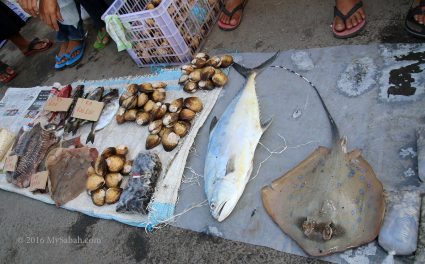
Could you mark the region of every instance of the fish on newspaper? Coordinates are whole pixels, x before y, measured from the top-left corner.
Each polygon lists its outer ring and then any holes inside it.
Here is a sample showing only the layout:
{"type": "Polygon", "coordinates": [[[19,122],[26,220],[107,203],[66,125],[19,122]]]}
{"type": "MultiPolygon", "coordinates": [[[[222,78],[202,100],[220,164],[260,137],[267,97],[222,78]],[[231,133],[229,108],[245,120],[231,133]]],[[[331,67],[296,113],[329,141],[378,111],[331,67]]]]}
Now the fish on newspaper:
{"type": "Polygon", "coordinates": [[[7,172],[7,180],[12,183],[21,188],[27,188],[30,184],[31,175],[37,172],[37,168],[44,159],[51,145],[55,144],[58,140],[53,131],[47,131],[42,128],[40,123],[38,123],[30,130],[22,134],[17,141],[16,146],[12,150],[11,155],[18,155],[18,162],[14,172],[7,172]]]}
{"type": "Polygon", "coordinates": [[[0,127],[0,161],[2,161],[5,156],[13,144],[13,143],[15,139],[15,134],[12,133],[6,129],[1,129],[0,127]]]}
{"type": "Polygon", "coordinates": [[[232,64],[234,68],[247,79],[245,86],[237,95],[228,106],[222,116],[218,121],[215,117],[211,124],[210,135],[204,171],[205,190],[212,216],[220,222],[229,216],[235,207],[243,192],[252,172],[253,161],[255,150],[263,133],[271,125],[271,120],[263,124],[260,123],[260,110],[255,88],[255,79],[258,74],[275,60],[279,53],[276,54],[256,68],[250,69],[244,67],[236,63],[232,64]]]}

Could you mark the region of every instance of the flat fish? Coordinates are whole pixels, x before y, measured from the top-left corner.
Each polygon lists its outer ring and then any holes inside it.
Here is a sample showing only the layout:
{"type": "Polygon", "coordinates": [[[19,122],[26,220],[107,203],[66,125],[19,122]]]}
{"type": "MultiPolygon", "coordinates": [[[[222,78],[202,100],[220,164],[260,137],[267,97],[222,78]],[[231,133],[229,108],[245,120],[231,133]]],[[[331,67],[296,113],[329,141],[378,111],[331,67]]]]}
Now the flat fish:
{"type": "Polygon", "coordinates": [[[252,166],[255,150],[263,133],[271,123],[271,120],[263,124],[260,123],[260,110],[255,88],[255,78],[263,69],[271,64],[279,54],[276,54],[256,68],[250,69],[244,67],[236,63],[232,64],[234,68],[247,79],[245,86],[237,95],[228,106],[219,120],[214,119],[211,125],[209,141],[205,164],[204,173],[205,192],[209,203],[210,211],[213,217],[220,222],[229,216],[235,207],[243,192],[252,172],[252,166]]]}
{"type": "Polygon", "coordinates": [[[162,165],[160,159],[157,154],[148,152],[139,153],[133,163],[132,172],[126,188],[124,190],[116,207],[116,212],[127,213],[135,213],[148,214],[148,206],[151,200],[151,198],[155,190],[156,183],[162,171],[162,165]]]}
{"type": "Polygon", "coordinates": [[[313,256],[322,256],[341,251],[367,243],[375,239],[379,232],[385,212],[385,203],[382,184],[376,176],[373,169],[361,155],[360,150],[354,150],[348,154],[346,149],[347,141],[346,137],[340,138],[338,129],[334,121],[317,89],[313,86],[328,117],[332,132],[332,148],[320,147],[294,168],[281,177],[272,182],[271,186],[267,186],[262,189],[262,196],[263,204],[267,212],[283,231],[298,243],[304,251],[313,256]]]}
{"type": "Polygon", "coordinates": [[[12,150],[12,155],[18,155],[19,159],[15,171],[6,173],[8,181],[21,188],[29,187],[31,175],[37,172],[37,168],[44,158],[51,145],[55,144],[58,140],[54,132],[48,131],[42,129],[40,123],[38,123],[29,131],[23,133],[23,139],[18,140],[19,142],[16,152],[12,150]]]}
{"type": "Polygon", "coordinates": [[[46,167],[49,174],[51,198],[54,200],[56,205],[60,206],[75,198],[84,191],[87,177],[87,170],[96,159],[98,155],[98,151],[94,148],[82,147],[73,149],[67,148],[57,148],[50,151],[46,160],[46,167]]]}
{"type": "Polygon", "coordinates": [[[6,129],[1,129],[0,127],[0,161],[2,161],[4,157],[7,153],[13,144],[15,140],[15,134],[14,134],[6,129]]]}

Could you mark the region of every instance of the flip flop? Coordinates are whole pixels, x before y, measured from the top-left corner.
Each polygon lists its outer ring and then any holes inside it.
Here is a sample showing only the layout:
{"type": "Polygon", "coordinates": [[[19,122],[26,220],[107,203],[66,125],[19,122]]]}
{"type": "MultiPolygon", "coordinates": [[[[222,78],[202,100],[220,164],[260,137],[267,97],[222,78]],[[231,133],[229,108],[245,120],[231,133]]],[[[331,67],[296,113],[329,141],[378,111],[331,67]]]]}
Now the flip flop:
{"type": "Polygon", "coordinates": [[[425,15],[425,10],[422,10],[423,7],[425,7],[425,0],[421,0],[417,6],[413,7],[414,3],[413,2],[411,7],[412,8],[410,8],[405,20],[405,30],[410,34],[416,37],[421,38],[425,38],[425,26],[424,24],[420,24],[415,20],[414,16],[417,15],[425,15]]]}
{"type": "Polygon", "coordinates": [[[11,74],[7,72],[7,69],[11,67],[10,66],[2,62],[0,62],[0,74],[4,74],[8,76],[7,78],[1,81],[1,83],[6,84],[8,83],[16,77],[17,73],[12,68],[13,72],[12,74],[11,74]]]}
{"type": "Polygon", "coordinates": [[[56,63],[55,64],[55,69],[58,70],[63,70],[67,65],[66,66],[67,62],[67,61],[61,63],[62,59],[67,56],[66,55],[65,53],[59,56],[56,55],[55,58],[56,63]]]}
{"type": "Polygon", "coordinates": [[[67,56],[67,60],[66,64],[68,67],[72,67],[78,64],[81,60],[83,58],[85,46],[85,41],[83,40],[81,44],[75,47],[71,52],[67,53],[65,53],[66,58],[67,56]],[[78,55],[73,58],[71,56],[75,51],[80,51],[78,55]]]}
{"type": "Polygon", "coordinates": [[[102,32],[100,31],[99,30],[97,35],[99,40],[99,42],[97,39],[93,45],[94,48],[98,50],[100,50],[104,49],[109,42],[109,39],[107,43],[104,43],[105,37],[109,36],[108,35],[107,31],[102,32]]]}
{"type": "Polygon", "coordinates": [[[40,39],[37,37],[33,39],[28,46],[27,51],[24,52],[25,57],[26,56],[30,56],[38,52],[42,52],[48,50],[53,44],[50,40],[46,39],[40,39]],[[38,49],[35,48],[36,45],[41,43],[45,43],[47,44],[44,48],[38,49]]]}
{"type": "Polygon", "coordinates": [[[243,11],[245,7],[248,0],[245,0],[237,6],[231,11],[228,11],[225,6],[225,5],[221,0],[220,3],[220,8],[222,13],[223,13],[230,18],[229,21],[230,21],[236,12],[241,11],[242,11],[242,13],[239,20],[236,25],[232,25],[224,23],[219,20],[218,23],[219,28],[225,31],[231,31],[236,29],[240,24],[242,20],[243,11]]]}
{"type": "Polygon", "coordinates": [[[353,7],[348,13],[344,15],[335,5],[334,10],[334,19],[332,23],[332,30],[335,38],[344,39],[356,36],[365,26],[366,25],[366,21],[364,20],[356,26],[351,28],[352,29],[346,29],[342,31],[339,31],[335,30],[335,24],[336,26],[335,17],[340,17],[343,21],[345,23],[347,19],[348,19],[354,14],[362,7],[363,7],[363,2],[361,1],[354,5],[353,7]]]}

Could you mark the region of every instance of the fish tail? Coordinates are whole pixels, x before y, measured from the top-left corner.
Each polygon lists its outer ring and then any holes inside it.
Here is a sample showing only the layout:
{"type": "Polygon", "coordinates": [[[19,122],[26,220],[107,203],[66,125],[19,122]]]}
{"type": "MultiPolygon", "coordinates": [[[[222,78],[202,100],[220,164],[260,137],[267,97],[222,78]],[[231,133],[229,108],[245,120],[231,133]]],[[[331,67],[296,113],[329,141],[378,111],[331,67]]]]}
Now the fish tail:
{"type": "Polygon", "coordinates": [[[253,68],[248,68],[241,65],[237,63],[233,63],[233,68],[240,74],[246,78],[251,74],[253,73],[257,73],[257,75],[259,74],[273,62],[278,56],[280,52],[281,51],[278,51],[270,58],[258,66],[253,68]]]}
{"type": "Polygon", "coordinates": [[[87,145],[90,141],[93,145],[95,138],[95,131],[90,131],[89,135],[87,136],[86,143],[87,145]]]}

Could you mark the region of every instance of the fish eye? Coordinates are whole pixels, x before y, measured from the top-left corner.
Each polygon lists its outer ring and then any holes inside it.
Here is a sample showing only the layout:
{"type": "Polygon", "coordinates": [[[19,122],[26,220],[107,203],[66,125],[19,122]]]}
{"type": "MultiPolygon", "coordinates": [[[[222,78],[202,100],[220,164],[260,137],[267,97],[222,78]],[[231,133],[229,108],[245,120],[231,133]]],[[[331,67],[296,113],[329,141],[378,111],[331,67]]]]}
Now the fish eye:
{"type": "Polygon", "coordinates": [[[215,203],[211,203],[210,205],[211,209],[215,209],[216,206],[215,203]]]}

